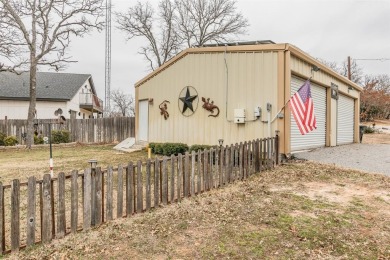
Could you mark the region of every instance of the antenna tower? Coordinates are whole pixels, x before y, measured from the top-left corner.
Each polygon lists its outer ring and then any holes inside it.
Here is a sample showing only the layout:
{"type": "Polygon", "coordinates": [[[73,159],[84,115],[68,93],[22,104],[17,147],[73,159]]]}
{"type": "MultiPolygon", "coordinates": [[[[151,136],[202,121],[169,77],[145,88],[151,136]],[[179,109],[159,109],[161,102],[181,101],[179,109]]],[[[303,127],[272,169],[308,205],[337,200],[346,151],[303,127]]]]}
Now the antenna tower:
{"type": "Polygon", "coordinates": [[[106,25],[105,46],[105,112],[104,110],[105,117],[109,117],[110,107],[110,98],[111,76],[111,0],[106,0],[106,25]]]}

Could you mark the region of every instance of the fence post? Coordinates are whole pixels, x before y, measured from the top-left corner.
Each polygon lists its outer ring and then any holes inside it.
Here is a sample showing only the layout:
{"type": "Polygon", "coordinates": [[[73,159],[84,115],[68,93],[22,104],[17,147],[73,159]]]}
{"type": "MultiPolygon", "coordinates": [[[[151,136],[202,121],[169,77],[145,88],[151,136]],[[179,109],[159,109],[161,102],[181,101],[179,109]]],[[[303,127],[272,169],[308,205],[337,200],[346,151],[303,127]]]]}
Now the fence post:
{"type": "Polygon", "coordinates": [[[102,195],[103,191],[102,190],[102,174],[101,167],[99,167],[96,169],[95,182],[95,186],[96,184],[95,190],[95,194],[93,194],[95,197],[95,213],[94,211],[95,216],[94,217],[95,221],[95,225],[98,226],[102,223],[102,200],[103,196],[102,195]]]}
{"type": "Polygon", "coordinates": [[[226,146],[225,162],[226,172],[226,183],[230,183],[231,181],[231,171],[230,166],[231,152],[231,148],[228,146],[226,146]]]}
{"type": "Polygon", "coordinates": [[[220,184],[219,180],[220,170],[219,164],[219,160],[220,154],[219,156],[220,151],[219,146],[217,146],[215,152],[215,188],[218,188],[220,184]]]}
{"type": "Polygon", "coordinates": [[[235,148],[233,144],[231,144],[230,149],[230,162],[229,166],[230,170],[229,169],[230,175],[229,173],[230,177],[230,181],[233,182],[235,181],[234,166],[234,160],[235,148]]]}
{"type": "Polygon", "coordinates": [[[187,197],[189,196],[190,192],[190,185],[189,176],[190,176],[189,154],[190,153],[186,152],[185,155],[184,176],[184,196],[187,197]]]}
{"type": "Polygon", "coordinates": [[[128,165],[128,166],[126,169],[126,216],[129,217],[134,213],[134,183],[133,170],[134,170],[132,161],[128,165]]]}
{"type": "Polygon", "coordinates": [[[209,161],[209,188],[212,189],[214,188],[214,181],[215,169],[214,162],[215,152],[213,148],[210,148],[209,155],[210,160],[209,161]]]}
{"type": "Polygon", "coordinates": [[[142,162],[139,160],[137,163],[137,213],[142,213],[143,211],[143,185],[142,166],[142,162]]]}
{"type": "Polygon", "coordinates": [[[203,190],[204,184],[202,187],[202,176],[203,172],[202,163],[202,151],[199,149],[197,153],[198,166],[197,170],[198,176],[197,190],[197,194],[201,194],[201,193],[203,190]]]}
{"type": "Polygon", "coordinates": [[[27,246],[29,246],[34,245],[35,241],[35,235],[36,215],[36,180],[34,176],[28,178],[28,195],[27,216],[27,236],[26,240],[27,246]]]}
{"type": "Polygon", "coordinates": [[[160,170],[159,161],[158,157],[156,157],[154,167],[154,208],[156,209],[159,205],[160,200],[159,191],[159,185],[160,179],[159,172],[160,174],[159,168],[160,170]]]}
{"type": "Polygon", "coordinates": [[[190,183],[191,195],[192,197],[195,196],[195,163],[196,155],[194,149],[191,154],[191,174],[190,183]]]}
{"type": "Polygon", "coordinates": [[[84,170],[84,197],[83,224],[83,229],[86,231],[90,229],[91,225],[91,200],[92,202],[91,193],[91,170],[92,169],[88,168],[84,170]]]}
{"type": "Polygon", "coordinates": [[[20,182],[17,178],[12,181],[11,190],[11,248],[12,252],[19,251],[20,241],[20,222],[19,224],[20,218],[20,182]]]}
{"type": "Polygon", "coordinates": [[[118,183],[117,190],[117,218],[119,218],[123,217],[123,167],[122,165],[118,165],[118,176],[117,185],[118,183]]]}
{"type": "Polygon", "coordinates": [[[175,162],[176,158],[174,154],[172,154],[171,157],[171,176],[170,182],[171,180],[170,197],[170,203],[172,203],[174,202],[175,180],[175,162]]]}
{"type": "Polygon", "coordinates": [[[5,249],[5,223],[4,216],[5,218],[4,197],[4,190],[2,182],[0,182],[0,255],[2,255],[4,253],[5,249]]]}
{"type": "Polygon", "coordinates": [[[65,174],[66,173],[62,172],[58,174],[58,189],[57,187],[58,193],[57,214],[57,238],[63,238],[65,235],[66,228],[65,209],[65,174]]]}
{"type": "Polygon", "coordinates": [[[51,188],[52,184],[51,182],[51,178],[50,174],[45,174],[43,178],[43,186],[42,190],[43,196],[42,204],[43,202],[42,209],[42,223],[41,227],[42,231],[42,241],[43,243],[47,243],[51,241],[52,239],[52,233],[51,206],[52,206],[51,202],[51,198],[53,194],[51,194],[52,189],[51,188]]]}
{"type": "Polygon", "coordinates": [[[77,170],[73,170],[71,176],[71,231],[72,233],[76,233],[77,232],[78,220],[78,185],[77,181],[78,177],[78,172],[77,170]]]}
{"type": "Polygon", "coordinates": [[[204,189],[205,191],[209,190],[209,180],[208,173],[208,151],[205,149],[203,152],[203,173],[204,185],[204,189]]]}
{"type": "Polygon", "coordinates": [[[107,171],[107,194],[106,201],[107,199],[106,206],[107,207],[106,214],[106,218],[108,221],[113,219],[113,170],[112,166],[108,166],[107,171]]]}
{"type": "Polygon", "coordinates": [[[161,186],[162,192],[162,201],[165,207],[167,204],[168,200],[167,195],[168,197],[168,177],[167,162],[167,158],[165,155],[163,158],[163,162],[162,179],[162,188],[161,186]]]}
{"type": "Polygon", "coordinates": [[[151,207],[151,161],[149,158],[146,163],[146,211],[149,211],[151,207]]]}
{"type": "Polygon", "coordinates": [[[223,146],[220,146],[220,172],[219,177],[220,187],[221,187],[225,184],[224,179],[224,161],[225,161],[224,157],[225,151],[223,146]]]}
{"type": "Polygon", "coordinates": [[[181,200],[181,186],[183,182],[182,183],[183,169],[183,163],[182,154],[178,154],[178,163],[177,180],[177,199],[179,203],[181,200]]]}
{"type": "Polygon", "coordinates": [[[275,132],[275,156],[276,156],[275,160],[275,164],[278,165],[279,165],[279,132],[277,129],[275,132]]]}

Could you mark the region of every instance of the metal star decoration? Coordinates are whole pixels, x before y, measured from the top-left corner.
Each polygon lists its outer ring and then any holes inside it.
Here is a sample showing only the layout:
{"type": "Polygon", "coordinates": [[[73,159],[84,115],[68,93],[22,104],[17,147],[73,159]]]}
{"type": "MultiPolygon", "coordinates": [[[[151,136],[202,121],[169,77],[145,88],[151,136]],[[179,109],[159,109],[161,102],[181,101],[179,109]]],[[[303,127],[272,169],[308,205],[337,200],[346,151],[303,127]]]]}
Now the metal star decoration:
{"type": "Polygon", "coordinates": [[[185,113],[187,109],[190,109],[193,113],[194,111],[193,104],[192,104],[194,100],[199,96],[197,95],[193,95],[192,97],[189,88],[190,87],[187,87],[185,96],[179,98],[183,103],[183,107],[182,114],[184,114],[185,113]]]}

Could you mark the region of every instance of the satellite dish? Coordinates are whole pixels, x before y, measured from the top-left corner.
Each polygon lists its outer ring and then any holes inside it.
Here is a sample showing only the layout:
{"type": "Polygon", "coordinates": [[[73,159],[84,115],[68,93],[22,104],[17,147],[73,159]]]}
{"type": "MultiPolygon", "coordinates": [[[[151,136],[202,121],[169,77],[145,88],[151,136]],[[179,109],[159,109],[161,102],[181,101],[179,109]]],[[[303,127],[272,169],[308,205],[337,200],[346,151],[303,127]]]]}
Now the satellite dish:
{"type": "Polygon", "coordinates": [[[58,116],[62,115],[63,112],[61,108],[58,109],[54,112],[55,116],[58,116]]]}

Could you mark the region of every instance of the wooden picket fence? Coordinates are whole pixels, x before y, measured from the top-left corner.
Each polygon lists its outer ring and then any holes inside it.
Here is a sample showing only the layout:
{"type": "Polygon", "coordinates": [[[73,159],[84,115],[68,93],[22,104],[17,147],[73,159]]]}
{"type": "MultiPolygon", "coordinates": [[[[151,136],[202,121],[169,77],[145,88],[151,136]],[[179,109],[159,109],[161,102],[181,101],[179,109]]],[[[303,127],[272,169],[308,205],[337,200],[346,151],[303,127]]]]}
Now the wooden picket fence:
{"type": "Polygon", "coordinates": [[[135,163],[131,162],[125,166],[119,165],[116,169],[110,166],[104,170],[99,167],[86,169],[80,173],[75,169],[69,176],[62,172],[55,178],[51,178],[50,174],[44,175],[43,180],[38,180],[34,177],[30,177],[27,183],[22,183],[17,179],[13,180],[11,185],[3,185],[0,181],[0,254],[18,251],[22,248],[43,242],[47,243],[56,238],[61,238],[68,234],[90,229],[115,218],[129,217],[136,213],[146,212],[164,205],[180,202],[183,198],[192,197],[207,191],[225,186],[230,183],[244,180],[252,174],[271,169],[278,164],[279,141],[278,136],[271,138],[259,139],[234,145],[207,150],[164,157],[135,163]]]}
{"type": "MultiPolygon", "coordinates": [[[[68,130],[70,133],[70,142],[93,143],[105,143],[120,142],[130,137],[135,137],[135,117],[109,117],[111,118],[81,119],[69,119],[64,122],[59,124],[57,119],[34,119],[34,128],[37,133],[43,136],[49,136],[49,124],[51,124],[51,130],[68,130]]],[[[17,139],[19,144],[25,144],[27,140],[25,140],[27,129],[27,120],[19,120],[9,119],[7,120],[0,120],[0,132],[8,136],[15,136],[17,139]]]]}

